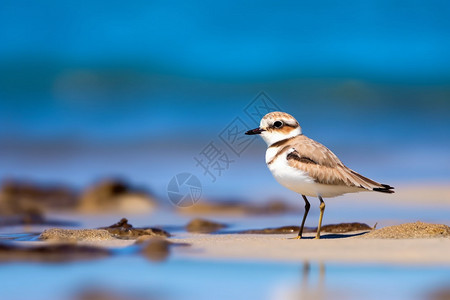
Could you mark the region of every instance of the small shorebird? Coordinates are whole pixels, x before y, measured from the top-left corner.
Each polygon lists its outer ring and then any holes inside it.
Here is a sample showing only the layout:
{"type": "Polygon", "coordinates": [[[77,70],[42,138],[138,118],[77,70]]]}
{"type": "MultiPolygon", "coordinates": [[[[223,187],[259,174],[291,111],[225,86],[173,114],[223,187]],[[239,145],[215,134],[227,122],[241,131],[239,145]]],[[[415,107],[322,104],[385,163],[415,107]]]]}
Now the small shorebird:
{"type": "Polygon", "coordinates": [[[381,184],[363,176],[345,166],[336,155],[323,145],[303,135],[299,124],[294,117],[286,113],[280,112],[271,112],[263,117],[260,123],[260,127],[246,132],[247,135],[260,134],[268,146],[265,159],[269,169],[274,177],[281,185],[297,193],[301,194],[305,202],[305,211],[297,238],[301,238],[306,218],[310,208],[310,204],[306,196],[318,197],[320,201],[320,215],[316,239],[320,239],[320,233],[325,204],[322,198],[334,197],[348,193],[367,191],[374,191],[386,193],[394,193],[392,186],[381,184]]]}

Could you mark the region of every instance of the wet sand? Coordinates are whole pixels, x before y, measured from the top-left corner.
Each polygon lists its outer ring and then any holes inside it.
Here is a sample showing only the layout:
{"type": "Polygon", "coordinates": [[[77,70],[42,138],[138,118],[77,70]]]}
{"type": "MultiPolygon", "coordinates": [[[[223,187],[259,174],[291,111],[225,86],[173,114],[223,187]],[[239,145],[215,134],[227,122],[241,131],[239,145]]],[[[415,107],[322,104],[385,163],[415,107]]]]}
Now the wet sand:
{"type": "MultiPolygon", "coordinates": [[[[369,214],[373,211],[381,225],[382,229],[372,230],[371,225],[367,231],[339,233],[323,232],[321,240],[314,240],[314,233],[309,232],[304,234],[304,239],[294,239],[296,233],[260,234],[241,232],[264,230],[271,227],[262,227],[261,224],[268,226],[292,227],[299,218],[297,213],[289,215],[285,214],[277,215],[221,216],[216,214],[209,214],[206,221],[201,219],[200,227],[191,228],[196,216],[192,216],[171,211],[161,211],[151,216],[134,216],[129,219],[132,223],[142,227],[134,227],[127,223],[120,222],[111,226],[103,227],[118,221],[116,216],[91,217],[77,214],[57,215],[61,218],[79,222],[82,226],[68,226],[78,228],[101,228],[102,238],[78,238],[69,240],[78,244],[106,248],[124,248],[135,244],[137,237],[143,234],[165,233],[164,229],[157,231],[147,226],[169,223],[168,231],[174,235],[162,234],[168,241],[191,245],[174,249],[170,257],[200,260],[230,260],[275,262],[279,261],[292,262],[315,261],[345,263],[378,263],[416,265],[450,265],[450,242],[448,226],[435,225],[426,227],[423,232],[418,234],[417,223],[412,223],[387,227],[391,222],[387,219],[378,219],[394,209],[401,209],[412,215],[417,214],[420,219],[426,220],[423,200],[419,201],[428,189],[433,191],[433,187],[402,190],[392,199],[377,198],[377,210],[372,209],[370,201],[364,204],[359,200],[358,210],[369,215],[363,219],[374,218],[369,214]],[[107,236],[103,230],[114,230],[113,236],[107,236]],[[205,221],[209,230],[204,231],[205,221]],[[219,232],[206,234],[200,232],[213,232],[219,232]],[[439,237],[440,232],[446,233],[439,237]]],[[[357,200],[349,196],[344,203],[330,201],[330,209],[327,215],[328,221],[325,225],[332,223],[337,219],[333,214],[338,214],[339,220],[346,221],[358,214],[348,213],[353,206],[347,204],[357,200]],[[341,215],[346,212],[349,216],[341,215]]],[[[433,199],[438,202],[427,205],[433,215],[446,214],[450,206],[448,199],[450,188],[446,186],[440,186],[437,193],[441,196],[433,199]]],[[[38,246],[47,244],[51,241],[17,241],[11,242],[26,246],[38,246]]],[[[73,234],[69,229],[59,229],[57,234],[73,234]]],[[[4,227],[2,232],[11,232],[11,228],[4,227]]],[[[43,232],[36,227],[34,232],[43,232]]],[[[397,220],[396,224],[405,223],[397,220]]]]}
{"type": "Polygon", "coordinates": [[[261,261],[290,261],[294,262],[313,261],[344,263],[375,263],[433,265],[445,265],[450,266],[450,238],[397,239],[360,239],[358,235],[364,232],[340,235],[336,234],[325,234],[321,240],[314,240],[315,233],[305,234],[305,238],[300,240],[292,239],[296,234],[279,235],[231,234],[217,234],[213,235],[201,234],[188,234],[181,238],[173,238],[174,241],[191,244],[190,249],[182,249],[176,252],[178,256],[200,259],[254,260],[261,261]]]}
{"type": "Polygon", "coordinates": [[[210,211],[191,209],[191,213],[183,213],[176,209],[160,207],[148,214],[130,214],[122,212],[114,214],[86,214],[78,212],[46,211],[45,218],[19,225],[0,227],[0,258],[4,272],[0,278],[4,284],[0,292],[0,298],[33,299],[37,300],[64,299],[114,298],[121,299],[134,299],[135,292],[147,299],[175,299],[189,295],[191,299],[211,299],[211,291],[228,299],[379,299],[441,299],[441,294],[446,296],[450,269],[450,230],[449,225],[450,202],[448,197],[450,188],[439,188],[436,198],[425,201],[428,188],[401,191],[393,197],[385,198],[377,194],[353,195],[328,201],[321,240],[314,240],[318,216],[317,203],[313,203],[303,240],[294,239],[303,211],[296,198],[284,207],[296,204],[298,209],[281,210],[276,205],[274,211],[242,201],[223,213],[224,205],[207,205],[210,211]],[[18,282],[27,289],[14,288],[18,282]],[[258,213],[249,213],[256,206],[258,213]],[[51,278],[51,280],[36,280],[36,278],[51,278]]]}
{"type": "MultiPolygon", "coordinates": [[[[183,233],[168,239],[170,242],[183,244],[188,246],[175,248],[172,254],[173,258],[200,260],[256,261],[265,262],[287,262],[300,263],[307,261],[333,263],[368,264],[417,265],[450,266],[450,237],[430,238],[391,239],[371,238],[364,238],[364,235],[368,235],[367,231],[342,234],[323,234],[320,240],[314,240],[315,233],[305,233],[303,239],[295,239],[295,234],[217,234],[183,233]]],[[[124,248],[135,244],[136,240],[128,240],[112,239],[114,240],[84,241],[78,241],[77,245],[88,246],[93,246],[112,249],[124,248]]],[[[44,241],[31,241],[27,242],[20,242],[20,245],[37,246],[49,243],[44,241]]]]}

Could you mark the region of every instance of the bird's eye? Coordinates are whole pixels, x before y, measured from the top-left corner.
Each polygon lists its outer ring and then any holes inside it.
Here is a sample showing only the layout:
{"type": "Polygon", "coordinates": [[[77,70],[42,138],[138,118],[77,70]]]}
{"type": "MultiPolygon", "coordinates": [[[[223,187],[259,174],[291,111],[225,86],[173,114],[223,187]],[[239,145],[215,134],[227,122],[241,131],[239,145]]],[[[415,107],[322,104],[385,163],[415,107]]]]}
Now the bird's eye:
{"type": "Polygon", "coordinates": [[[283,126],[283,122],[281,121],[278,121],[274,122],[273,126],[276,128],[281,128],[283,126]]]}

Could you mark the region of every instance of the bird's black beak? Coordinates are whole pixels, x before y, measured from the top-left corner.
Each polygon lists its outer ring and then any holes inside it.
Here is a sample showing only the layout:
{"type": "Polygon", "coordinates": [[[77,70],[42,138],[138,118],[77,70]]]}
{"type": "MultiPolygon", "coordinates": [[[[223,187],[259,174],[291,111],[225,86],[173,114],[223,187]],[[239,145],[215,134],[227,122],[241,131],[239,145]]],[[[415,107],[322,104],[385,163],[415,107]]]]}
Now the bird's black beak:
{"type": "Polygon", "coordinates": [[[245,133],[247,135],[249,135],[262,134],[260,133],[266,130],[260,128],[257,128],[250,130],[245,133]]]}

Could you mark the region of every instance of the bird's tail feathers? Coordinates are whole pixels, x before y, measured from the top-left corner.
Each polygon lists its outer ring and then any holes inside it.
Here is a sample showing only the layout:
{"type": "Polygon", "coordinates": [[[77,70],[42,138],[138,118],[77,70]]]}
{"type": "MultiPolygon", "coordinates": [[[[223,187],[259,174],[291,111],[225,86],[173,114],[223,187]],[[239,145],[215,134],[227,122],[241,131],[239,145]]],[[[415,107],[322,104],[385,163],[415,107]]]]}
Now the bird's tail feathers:
{"type": "Polygon", "coordinates": [[[386,184],[381,184],[366,177],[352,170],[351,171],[352,175],[354,175],[354,177],[357,177],[358,181],[361,185],[361,187],[363,187],[369,190],[386,193],[394,193],[393,189],[395,188],[391,186],[386,184]]]}
{"type": "Polygon", "coordinates": [[[386,184],[381,184],[381,187],[373,188],[373,191],[376,191],[386,193],[394,193],[393,189],[395,188],[391,186],[386,184]]]}

